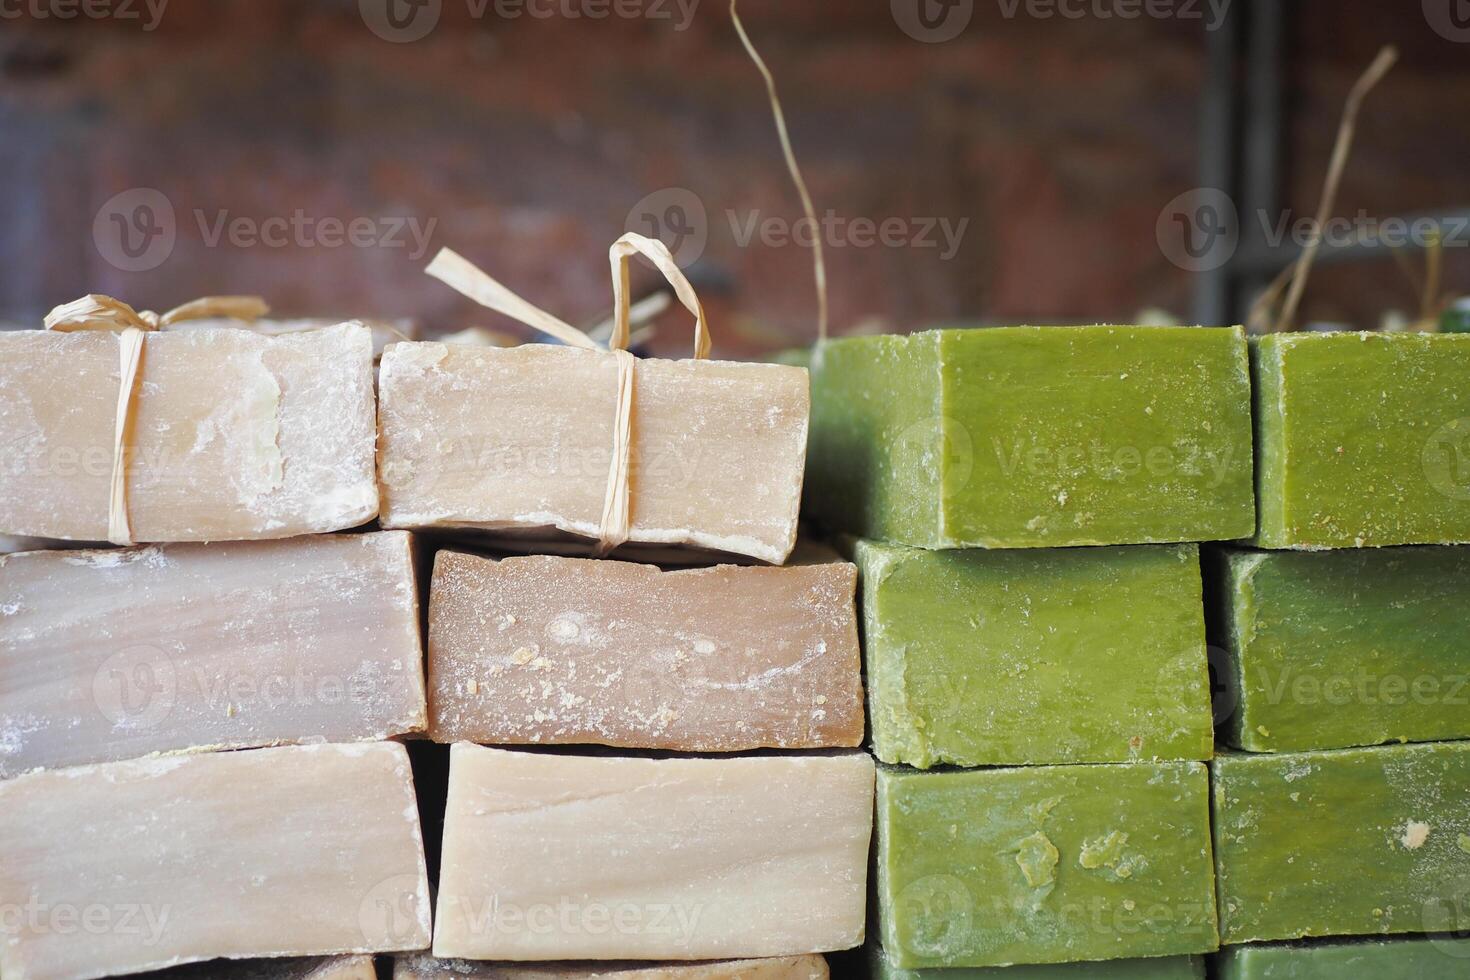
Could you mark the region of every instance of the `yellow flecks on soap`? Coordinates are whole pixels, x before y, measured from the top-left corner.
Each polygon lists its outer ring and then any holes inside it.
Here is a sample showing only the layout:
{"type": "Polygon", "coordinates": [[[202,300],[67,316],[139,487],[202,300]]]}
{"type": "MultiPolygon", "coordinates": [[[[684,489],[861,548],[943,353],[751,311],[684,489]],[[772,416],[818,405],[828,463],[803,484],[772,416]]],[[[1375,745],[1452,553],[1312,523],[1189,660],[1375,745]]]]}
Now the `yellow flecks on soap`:
{"type": "Polygon", "coordinates": [[[1467,854],[1470,854],[1470,835],[1460,834],[1457,839],[1458,847],[1467,854]]]}
{"type": "Polygon", "coordinates": [[[1104,837],[1084,842],[1079,855],[1078,864],[1085,869],[1094,870],[1103,867],[1115,867],[1121,859],[1129,834],[1114,829],[1104,837]]]}
{"type": "Polygon", "coordinates": [[[478,683],[474,678],[470,678],[466,683],[466,689],[469,695],[477,695],[479,688],[478,683]]]}
{"type": "Polygon", "coordinates": [[[536,650],[531,647],[519,647],[512,655],[511,659],[514,664],[522,666],[531,662],[536,657],[536,650]]]}
{"type": "Polygon", "coordinates": [[[1430,835],[1431,829],[1427,823],[1411,820],[1406,823],[1404,831],[1399,841],[1406,849],[1416,850],[1422,846],[1430,835]]]}
{"type": "Polygon", "coordinates": [[[1263,725],[1259,725],[1256,729],[1257,732],[1264,737],[1270,737],[1270,731],[1263,725]]]}
{"type": "Polygon", "coordinates": [[[1041,888],[1051,885],[1055,880],[1055,868],[1059,861],[1060,853],[1045,834],[1039,831],[1019,841],[1018,852],[1015,859],[1029,885],[1034,888],[1041,888]]]}

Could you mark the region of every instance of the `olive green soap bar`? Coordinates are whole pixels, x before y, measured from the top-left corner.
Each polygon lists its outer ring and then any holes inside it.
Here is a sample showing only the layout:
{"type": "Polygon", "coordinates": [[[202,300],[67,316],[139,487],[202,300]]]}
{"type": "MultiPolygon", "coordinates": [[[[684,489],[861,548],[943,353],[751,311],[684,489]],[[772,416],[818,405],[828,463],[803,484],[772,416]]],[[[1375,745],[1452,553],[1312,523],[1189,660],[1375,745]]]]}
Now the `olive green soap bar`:
{"type": "Polygon", "coordinates": [[[1278,333],[1251,340],[1251,363],[1255,382],[1257,475],[1260,521],[1255,543],[1268,548],[1337,548],[1470,542],[1470,336],[1452,334],[1278,333]]]}
{"type": "Polygon", "coordinates": [[[1216,980],[1470,980],[1470,939],[1447,936],[1231,946],[1221,949],[1214,964],[1216,980]]]}
{"type": "Polygon", "coordinates": [[[1023,548],[1195,541],[1244,538],[1255,531],[1247,344],[1240,328],[1090,326],[947,329],[911,334],[843,338],[821,345],[812,356],[812,407],[805,500],[806,512],[831,529],[926,548],[1023,548]]]}
{"type": "Polygon", "coordinates": [[[1444,931],[1464,928],[1463,911],[1470,908],[1470,742],[1445,742],[1270,755],[1224,754],[1213,762],[1212,798],[1222,940],[1229,944],[1308,937],[1444,931]]]}
{"type": "Polygon", "coordinates": [[[1209,759],[1213,753],[1213,727],[1198,551],[1194,544],[1062,549],[932,551],[860,540],[851,549],[860,570],[872,747],[879,760],[925,768],[940,764],[976,766],[1209,759]]]}
{"type": "Polygon", "coordinates": [[[994,967],[907,969],[896,966],[881,948],[874,948],[870,953],[870,977],[874,980],[1206,980],[1204,958],[1200,956],[1175,956],[1151,958],[994,967]]]}
{"type": "Polygon", "coordinates": [[[1222,549],[1209,555],[1214,605],[1219,611],[1215,636],[1229,663],[1221,714],[1230,713],[1222,731],[1230,745],[1255,752],[1296,751],[1370,745],[1393,741],[1430,741],[1470,737],[1470,547],[1432,546],[1307,552],[1222,549]]]}
{"type": "Polygon", "coordinates": [[[881,945],[895,966],[903,969],[998,966],[1193,954],[1217,949],[1206,766],[1195,761],[925,772],[882,766],[878,773],[877,918],[881,945]]]}

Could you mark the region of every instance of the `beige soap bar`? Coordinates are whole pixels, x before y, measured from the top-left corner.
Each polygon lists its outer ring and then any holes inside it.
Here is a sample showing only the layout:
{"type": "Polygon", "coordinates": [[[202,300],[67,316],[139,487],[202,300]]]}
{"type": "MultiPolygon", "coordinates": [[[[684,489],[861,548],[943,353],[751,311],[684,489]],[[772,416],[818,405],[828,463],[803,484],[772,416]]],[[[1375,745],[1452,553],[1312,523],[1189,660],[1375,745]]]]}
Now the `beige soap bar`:
{"type": "Polygon", "coordinates": [[[865,753],[701,759],[595,757],[517,752],[460,743],[452,747],[434,947],[437,956],[515,960],[584,959],[703,959],[797,955],[850,948],[863,943],[868,850],[873,812],[874,763],[865,753]]]}
{"type": "Polygon", "coordinates": [[[429,638],[430,734],[437,742],[588,744],[698,752],[726,752],[762,748],[826,748],[860,746],[864,732],[861,663],[854,605],[856,567],[843,563],[782,567],[723,566],[669,571],[629,562],[541,556],[493,560],[443,550],[437,554],[431,590],[429,638]]]}
{"type": "MultiPolygon", "coordinates": [[[[380,464],[384,526],[473,528],[533,540],[596,540],[603,510],[612,455],[617,376],[614,356],[601,351],[536,344],[506,349],[409,342],[388,347],[380,370],[380,464]]],[[[795,541],[809,414],[809,395],[806,369],[782,365],[711,361],[642,359],[635,363],[629,496],[632,544],[686,546],[781,563],[795,541]]]]}
{"type": "MultiPolygon", "coordinates": [[[[375,432],[371,334],[362,325],[346,324],[274,338],[232,328],[147,334],[128,445],[128,500],[133,539],[139,542],[197,541],[272,538],[356,527],[377,514],[374,462],[375,432]]],[[[77,540],[106,540],[119,378],[119,335],[105,331],[18,331],[0,337],[0,533],[77,540]]]]}
{"type": "Polygon", "coordinates": [[[0,974],[7,980],[79,980],[219,957],[292,956],[424,949],[429,943],[430,902],[418,815],[407,752],[397,743],[285,747],[169,758],[151,758],[26,775],[0,785],[0,908],[14,911],[0,919],[0,974]]]}
{"type": "Polygon", "coordinates": [[[330,327],[345,322],[360,323],[371,331],[375,359],[380,356],[388,344],[418,339],[420,331],[418,322],[411,318],[383,319],[348,318],[265,318],[249,321],[228,318],[185,320],[171,324],[167,329],[174,331],[226,328],[247,329],[268,336],[298,333],[330,327]]]}
{"type": "Polygon", "coordinates": [[[507,963],[438,958],[425,954],[396,957],[391,980],[828,980],[830,972],[825,959],[818,955],[681,963],[593,962],[507,963]]]}
{"type": "Polygon", "coordinates": [[[373,957],[369,955],[345,955],[341,956],[235,960],[213,960],[131,975],[136,980],[376,980],[377,976],[373,957]]]}
{"type": "Polygon", "coordinates": [[[0,779],[38,768],[115,760],[194,748],[240,748],[292,742],[375,740],[425,729],[426,707],[412,541],[407,531],[306,537],[279,541],[168,545],[98,551],[34,552],[0,557],[0,779]]]}

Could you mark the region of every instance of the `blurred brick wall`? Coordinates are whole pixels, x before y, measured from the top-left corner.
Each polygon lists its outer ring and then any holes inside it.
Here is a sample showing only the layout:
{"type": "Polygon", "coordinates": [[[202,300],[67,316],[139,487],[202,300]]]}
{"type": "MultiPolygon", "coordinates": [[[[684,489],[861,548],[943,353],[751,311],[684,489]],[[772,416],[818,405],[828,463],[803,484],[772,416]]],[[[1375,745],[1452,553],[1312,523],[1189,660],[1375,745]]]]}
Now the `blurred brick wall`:
{"type": "MultiPolygon", "coordinates": [[[[759,80],[730,27],[723,0],[542,0],[537,9],[633,9],[639,17],[499,16],[517,5],[444,0],[437,27],[414,43],[388,43],[369,29],[356,0],[171,0],[153,31],[144,0],[128,0],[140,20],[34,17],[77,0],[3,0],[26,16],[0,19],[0,318],[33,323],[51,305],[94,290],[157,309],[206,293],[261,291],[282,314],[417,316],[437,332],[475,322],[506,328],[420,272],[428,257],[409,230],[459,250],[525,296],[574,322],[596,320],[611,304],[605,247],[626,228],[683,236],[685,258],[704,244],[694,269],[716,324],[716,353],[735,357],[802,341],[814,327],[808,250],[746,230],[799,218],[759,80]],[[172,212],[173,244],[127,227],[147,189],[172,212]],[[143,254],[116,252],[125,229],[143,254]],[[360,244],[337,243],[357,220],[360,244]]],[[[1032,17],[999,0],[975,0],[971,22],[956,39],[929,44],[905,33],[883,0],[744,0],[744,19],[778,77],[796,146],[818,207],[839,219],[828,254],[835,331],[882,322],[903,330],[940,320],[1127,320],[1148,304],[1187,315],[1192,279],[1162,255],[1154,231],[1163,204],[1195,183],[1197,94],[1203,77],[1204,31],[1200,20],[1032,17]],[[867,244],[861,221],[889,222],[891,245],[867,244]]],[[[1435,35],[1415,4],[1305,0],[1293,5],[1290,203],[1311,213],[1345,89],[1385,39],[1404,46],[1405,60],[1368,104],[1339,210],[1380,214],[1470,202],[1465,165],[1470,156],[1470,47],[1435,35]]],[[[1411,301],[1402,272],[1387,263],[1371,269],[1324,269],[1309,294],[1305,313],[1373,323],[1383,307],[1411,301]]],[[[670,316],[657,342],[662,351],[683,349],[683,320],[670,316]]],[[[1452,272],[1470,290],[1470,271],[1455,254],[1452,272]]]]}

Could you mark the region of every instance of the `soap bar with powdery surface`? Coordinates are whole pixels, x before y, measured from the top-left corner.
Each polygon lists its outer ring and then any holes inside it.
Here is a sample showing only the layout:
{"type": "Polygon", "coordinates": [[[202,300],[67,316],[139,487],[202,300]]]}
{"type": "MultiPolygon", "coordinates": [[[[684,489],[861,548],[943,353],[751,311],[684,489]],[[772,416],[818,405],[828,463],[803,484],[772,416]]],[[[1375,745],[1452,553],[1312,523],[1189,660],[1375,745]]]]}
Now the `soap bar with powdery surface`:
{"type": "Polygon", "coordinates": [[[1464,927],[1463,912],[1470,902],[1470,742],[1448,742],[1270,755],[1223,754],[1213,763],[1212,793],[1222,941],[1230,944],[1321,936],[1453,931],[1464,927]]]}
{"type": "Polygon", "coordinates": [[[17,911],[0,921],[0,971],[7,980],[79,980],[209,959],[422,949],[429,943],[430,902],[421,834],[407,752],[397,743],[295,746],[170,758],[149,758],[26,775],[0,784],[0,907],[17,911]]]}
{"type": "MultiPolygon", "coordinates": [[[[128,512],[133,540],[140,542],[205,541],[274,538],[351,528],[372,520],[378,509],[371,335],[365,326],[350,324],[274,338],[232,328],[146,334],[126,448],[128,512]]],[[[24,331],[0,334],[0,441],[6,459],[0,467],[0,533],[92,541],[107,540],[119,379],[119,336],[109,331],[24,331]]]]}
{"type": "Polygon", "coordinates": [[[429,640],[430,736],[439,742],[468,741],[495,744],[591,744],[698,752],[726,752],[762,748],[823,748],[860,746],[864,732],[863,694],[854,598],[857,572],[849,563],[816,564],[776,568],[731,566],[667,571],[628,562],[542,556],[508,558],[498,561],[443,550],[437,554],[431,593],[429,640]]]}
{"type": "Polygon", "coordinates": [[[1151,958],[990,967],[907,969],[896,966],[888,955],[878,946],[870,951],[871,980],[1205,980],[1205,962],[1203,956],[1171,956],[1151,958]]]}
{"type": "Polygon", "coordinates": [[[1406,980],[1466,980],[1470,977],[1470,939],[1443,935],[1430,937],[1224,946],[1216,958],[1215,977],[1219,980],[1406,980]]]}
{"type": "Polygon", "coordinates": [[[939,764],[976,766],[1119,762],[1147,759],[1207,760],[1213,753],[1213,728],[1197,546],[1177,545],[1077,549],[929,551],[860,540],[853,548],[861,573],[872,746],[880,760],[926,768],[939,764]]]}
{"type": "Polygon", "coordinates": [[[1218,615],[1217,640],[1229,659],[1227,693],[1233,712],[1222,732],[1230,744],[1254,752],[1297,751],[1369,745],[1393,741],[1427,741],[1470,738],[1470,661],[1464,650],[1470,631],[1470,547],[1421,546],[1312,552],[1271,552],[1229,549],[1212,555],[1218,615]]]}
{"type": "Polygon", "coordinates": [[[868,850],[872,824],[873,762],[865,753],[706,759],[594,757],[509,751],[459,743],[452,747],[434,942],[435,956],[481,959],[710,959],[799,955],[850,948],[863,942],[868,850]]]}
{"type": "Polygon", "coordinates": [[[1241,328],[1091,326],[947,329],[902,336],[847,337],[824,344],[812,357],[813,415],[806,502],[809,515],[832,529],[925,548],[1021,548],[1198,541],[1246,537],[1254,531],[1250,394],[1246,345],[1241,328]]]}
{"type": "Polygon", "coordinates": [[[131,975],[136,980],[376,980],[377,976],[373,957],[369,955],[346,955],[342,956],[269,958],[238,960],[213,960],[131,975]]]}
{"type": "Polygon", "coordinates": [[[883,949],[894,965],[905,969],[996,966],[1194,954],[1217,949],[1206,766],[1194,761],[995,769],[930,773],[882,766],[877,781],[877,915],[883,949]]]}
{"type": "MultiPolygon", "coordinates": [[[[612,354],[579,348],[534,344],[509,349],[468,347],[425,342],[392,345],[384,352],[380,374],[380,464],[384,526],[468,528],[540,544],[596,541],[605,506],[614,441],[618,369],[612,354]]],[[[630,544],[689,547],[781,563],[794,547],[809,415],[807,371],[782,365],[695,360],[639,359],[634,369],[629,492],[630,544]]]]}
{"type": "Polygon", "coordinates": [[[1351,548],[1406,544],[1470,543],[1470,336],[1415,333],[1283,333],[1251,339],[1255,391],[1260,525],[1254,542],[1266,548],[1351,548]]]}
{"type": "Polygon", "coordinates": [[[686,963],[610,962],[581,961],[577,962],[516,963],[437,958],[427,954],[396,957],[391,980],[828,980],[830,973],[825,958],[817,955],[686,963]]]}
{"type": "Polygon", "coordinates": [[[364,741],[423,731],[427,717],[412,540],[407,532],[309,536],[281,541],[163,545],[99,551],[30,552],[0,559],[0,779],[34,769],[139,757],[152,753],[320,741],[364,741]]]}

